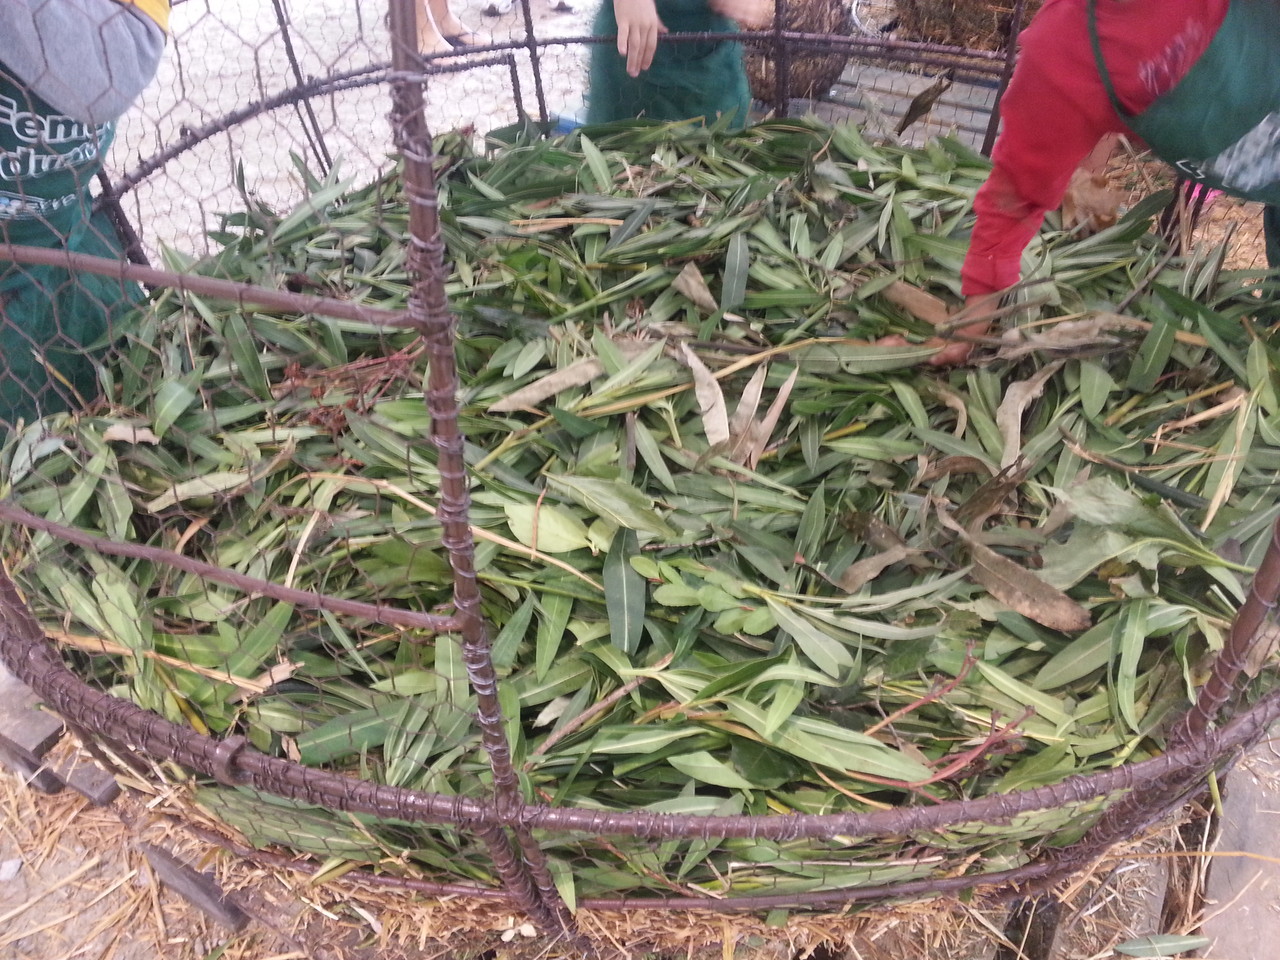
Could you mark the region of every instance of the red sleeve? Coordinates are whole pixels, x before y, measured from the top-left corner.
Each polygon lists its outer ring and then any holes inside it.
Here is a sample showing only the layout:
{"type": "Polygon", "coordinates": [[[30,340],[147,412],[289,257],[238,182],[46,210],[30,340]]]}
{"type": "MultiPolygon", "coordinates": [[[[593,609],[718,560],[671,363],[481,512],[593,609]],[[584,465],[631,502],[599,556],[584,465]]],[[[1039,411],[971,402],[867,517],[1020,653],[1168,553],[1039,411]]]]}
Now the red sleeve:
{"type": "MultiPolygon", "coordinates": [[[[962,273],[964,295],[992,293],[1017,283],[1022,252],[1041,226],[1045,213],[1059,205],[1074,170],[1105,133],[1129,132],[1111,105],[1097,68],[1088,29],[1086,0],[1047,0],[1021,38],[1019,59],[1001,107],[1002,129],[992,154],[993,170],[975,199],[976,223],[962,273]]],[[[1098,0],[1099,30],[1107,66],[1120,101],[1130,112],[1139,112],[1179,80],[1201,54],[1224,17],[1228,0],[1098,0]]]]}

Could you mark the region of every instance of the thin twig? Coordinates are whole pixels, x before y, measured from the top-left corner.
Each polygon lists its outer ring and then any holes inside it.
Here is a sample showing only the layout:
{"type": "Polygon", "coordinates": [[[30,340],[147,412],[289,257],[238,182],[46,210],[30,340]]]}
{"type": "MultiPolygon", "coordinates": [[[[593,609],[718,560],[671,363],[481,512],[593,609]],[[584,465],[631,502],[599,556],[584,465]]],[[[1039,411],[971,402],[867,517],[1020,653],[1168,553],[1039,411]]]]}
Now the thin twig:
{"type": "Polygon", "coordinates": [[[976,662],[971,647],[966,653],[960,669],[954,678],[943,684],[939,684],[935,678],[929,693],[895,711],[861,732],[870,737],[902,717],[929,703],[934,701],[954,690],[966,677],[976,662]]]}
{"type": "Polygon", "coordinates": [[[1027,708],[1019,717],[1003,727],[994,729],[982,742],[971,748],[958,754],[941,758],[937,761],[948,760],[947,765],[924,780],[909,782],[861,772],[850,772],[858,779],[873,783],[916,792],[922,787],[950,778],[974,761],[980,758],[997,744],[1012,737],[1020,724],[1034,714],[1033,708],[1027,708]]]}

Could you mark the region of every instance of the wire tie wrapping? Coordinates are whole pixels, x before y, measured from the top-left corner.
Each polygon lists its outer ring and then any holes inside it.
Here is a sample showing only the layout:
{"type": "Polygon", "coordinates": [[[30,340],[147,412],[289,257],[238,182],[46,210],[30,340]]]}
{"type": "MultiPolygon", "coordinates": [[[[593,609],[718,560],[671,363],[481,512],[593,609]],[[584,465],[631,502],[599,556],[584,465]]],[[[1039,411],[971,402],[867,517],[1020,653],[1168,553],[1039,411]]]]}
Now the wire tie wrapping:
{"type": "Polygon", "coordinates": [[[212,768],[213,775],[218,782],[227,786],[235,786],[247,779],[237,774],[234,768],[240,754],[248,745],[247,739],[241,735],[234,735],[219,742],[213,753],[212,768]]]}

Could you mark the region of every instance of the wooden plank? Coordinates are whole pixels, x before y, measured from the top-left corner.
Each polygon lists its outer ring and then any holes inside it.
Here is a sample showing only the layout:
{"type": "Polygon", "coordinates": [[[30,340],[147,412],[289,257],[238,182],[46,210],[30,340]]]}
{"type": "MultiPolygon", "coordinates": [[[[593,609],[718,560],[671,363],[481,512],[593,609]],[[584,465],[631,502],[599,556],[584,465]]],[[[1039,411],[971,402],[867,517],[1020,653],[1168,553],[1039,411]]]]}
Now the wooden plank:
{"type": "Polygon", "coordinates": [[[39,709],[39,701],[34,692],[7,672],[0,676],[0,744],[38,765],[45,754],[63,736],[64,726],[62,720],[53,714],[39,709]]]}
{"type": "Polygon", "coordinates": [[[214,878],[183,863],[167,851],[150,844],[140,842],[136,844],[160,881],[216,921],[234,932],[239,932],[249,923],[250,917],[244,910],[228,898],[214,878]]]}
{"type": "Polygon", "coordinates": [[[38,708],[39,701],[34,692],[6,671],[0,668],[0,761],[30,786],[43,793],[56,794],[63,789],[64,783],[54,771],[45,766],[43,758],[62,736],[65,728],[61,718],[38,708]]]}
{"type": "Polygon", "coordinates": [[[83,796],[96,806],[106,806],[113,802],[121,793],[120,785],[112,774],[95,762],[82,757],[71,761],[67,765],[58,768],[57,774],[64,783],[83,796]]]}
{"type": "Polygon", "coordinates": [[[13,752],[0,744],[0,764],[7,768],[29,786],[43,793],[54,794],[61,792],[65,785],[55,772],[38,761],[33,762],[26,757],[13,752]]]}

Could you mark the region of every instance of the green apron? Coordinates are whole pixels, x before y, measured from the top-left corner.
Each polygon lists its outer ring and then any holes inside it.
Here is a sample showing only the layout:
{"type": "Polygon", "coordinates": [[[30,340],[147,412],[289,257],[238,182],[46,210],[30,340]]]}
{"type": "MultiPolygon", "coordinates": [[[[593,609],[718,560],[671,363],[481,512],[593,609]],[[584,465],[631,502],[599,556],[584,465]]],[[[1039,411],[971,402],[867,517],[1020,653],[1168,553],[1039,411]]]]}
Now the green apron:
{"type": "MultiPolygon", "coordinates": [[[[142,295],[136,285],[56,267],[16,264],[0,259],[0,430],[51,412],[71,408],[98,395],[93,348],[103,347],[113,323],[142,295]]],[[[93,126],[66,117],[10,79],[0,64],[0,241],[119,258],[122,250],[107,217],[92,215],[89,185],[112,138],[115,126],[109,123],[93,126]]]]}
{"type": "MultiPolygon", "coordinates": [[[[625,58],[619,55],[615,44],[609,42],[592,44],[586,122],[599,123],[642,117],[663,121],[677,121],[700,117],[710,123],[720,115],[731,115],[734,128],[741,128],[747,121],[750,99],[741,43],[725,40],[696,40],[659,42],[652,65],[637,78],[627,76],[625,58]]],[[[735,22],[710,10],[705,0],[657,0],[657,13],[671,33],[736,33],[735,22]]],[[[612,0],[603,1],[592,29],[595,36],[615,36],[618,30],[612,0]]]]}
{"type": "Polygon", "coordinates": [[[1119,104],[1101,49],[1097,31],[1096,0],[1089,0],[1088,15],[1094,55],[1107,93],[1120,118],[1160,157],[1194,182],[1268,205],[1264,217],[1269,264],[1280,268],[1280,217],[1273,205],[1280,204],[1280,11],[1272,0],[1231,0],[1223,24],[1204,52],[1180,82],[1137,115],[1129,113],[1119,104]]]}

